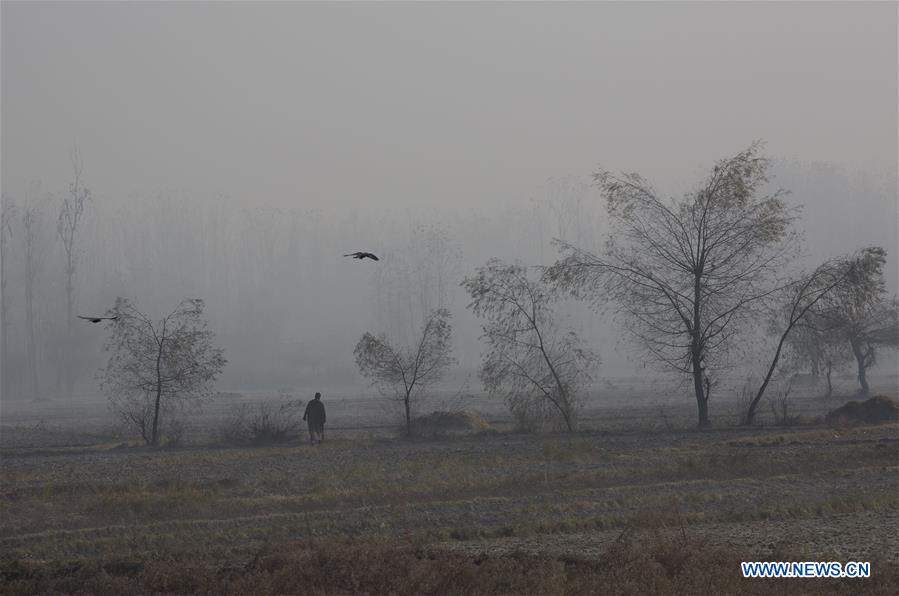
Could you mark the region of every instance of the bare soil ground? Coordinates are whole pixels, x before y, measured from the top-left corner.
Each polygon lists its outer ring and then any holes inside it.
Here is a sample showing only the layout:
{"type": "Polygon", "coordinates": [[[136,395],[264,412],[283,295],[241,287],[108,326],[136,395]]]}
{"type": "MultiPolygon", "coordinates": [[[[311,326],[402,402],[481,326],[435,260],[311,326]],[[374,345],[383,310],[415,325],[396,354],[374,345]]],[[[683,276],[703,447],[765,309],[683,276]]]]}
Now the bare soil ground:
{"type": "MultiPolygon", "coordinates": [[[[353,420],[329,433],[324,445],[295,444],[262,448],[236,448],[214,443],[215,410],[207,419],[205,440],[155,451],[123,440],[99,407],[52,418],[40,405],[4,417],[0,445],[0,592],[27,593],[34,591],[114,593],[123,586],[134,592],[239,591],[236,584],[173,584],[165,590],[144,577],[151,561],[191,561],[191,569],[260,571],[252,566],[281,545],[307,544],[295,552],[320,552],[308,544],[327,540],[378,541],[388,549],[412,547],[452,561],[508,561],[531,557],[549,565],[582,560],[557,583],[573,594],[585,587],[576,573],[609,573],[607,562],[626,544],[677,544],[673,551],[730,552],[721,573],[739,575],[731,560],[871,561],[889,580],[841,585],[839,593],[891,593],[899,566],[899,424],[834,429],[814,422],[832,404],[807,400],[798,404],[808,423],[793,427],[736,428],[723,415],[713,431],[690,430],[690,408],[649,405],[587,410],[594,429],[576,433],[519,434],[511,431],[498,410],[481,409],[498,430],[471,436],[424,441],[391,439],[392,421],[372,414],[349,416],[359,402],[334,400],[328,418],[353,420]],[[137,571],[122,574],[121,583],[90,583],[110,574],[101,570],[75,584],[57,582],[80,576],[71,569],[104,569],[113,562],[137,571]]],[[[337,589],[333,592],[428,591],[414,583],[337,589]]],[[[475,584],[472,593],[521,593],[506,583],[475,584]]],[[[658,590],[691,593],[676,581],[681,567],[661,574],[675,583],[658,590]]],[[[549,593],[550,575],[520,589],[532,593],[549,593]]],[[[437,580],[431,593],[453,592],[437,580]]],[[[288,583],[272,590],[293,591],[288,583]]]]}

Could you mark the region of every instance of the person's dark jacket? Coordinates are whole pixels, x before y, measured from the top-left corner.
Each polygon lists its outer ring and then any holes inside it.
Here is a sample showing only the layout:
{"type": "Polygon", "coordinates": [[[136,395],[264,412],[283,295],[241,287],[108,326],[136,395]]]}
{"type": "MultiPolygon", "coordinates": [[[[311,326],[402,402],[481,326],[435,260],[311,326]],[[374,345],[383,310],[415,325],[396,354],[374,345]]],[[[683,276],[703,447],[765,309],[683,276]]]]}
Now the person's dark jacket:
{"type": "Polygon", "coordinates": [[[306,420],[310,429],[320,429],[324,426],[326,419],[325,407],[321,400],[311,400],[306,407],[303,419],[306,420]]]}

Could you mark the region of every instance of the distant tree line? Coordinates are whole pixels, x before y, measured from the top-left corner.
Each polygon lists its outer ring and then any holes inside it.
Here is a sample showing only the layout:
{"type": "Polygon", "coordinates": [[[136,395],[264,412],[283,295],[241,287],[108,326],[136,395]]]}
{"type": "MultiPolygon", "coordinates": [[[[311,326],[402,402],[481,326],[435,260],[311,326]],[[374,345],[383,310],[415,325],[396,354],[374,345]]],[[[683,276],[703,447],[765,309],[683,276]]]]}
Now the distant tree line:
{"type": "MultiPolygon", "coordinates": [[[[172,193],[128,199],[124,209],[93,194],[86,184],[80,154],[72,155],[72,181],[60,197],[42,196],[36,185],[19,201],[4,194],[0,227],[0,331],[2,335],[3,395],[35,399],[92,390],[106,335],[97,327],[73,322],[77,312],[102,313],[120,296],[139,297],[144,312],[162,312],[188,295],[212,297],[206,314],[234,365],[211,376],[254,387],[295,385],[299,379],[353,379],[353,366],[401,404],[407,429],[426,390],[447,379],[456,364],[477,364],[484,390],[503,398],[517,418],[549,420],[554,427],[573,430],[587,391],[598,373],[605,321],[576,306],[583,302],[599,313],[612,312],[643,360],[690,380],[700,426],[710,425],[710,399],[728,372],[745,365],[753,342],[767,341],[771,350],[756,363],[766,371],[746,414],[749,423],[770,382],[790,370],[805,369],[830,381],[833,371],[853,365],[862,394],[870,391],[867,372],[885,350],[897,346],[897,305],[884,280],[885,251],[877,247],[830,258],[806,272],[799,271],[801,213],[780,190],[769,191],[772,163],[757,144],[717,163],[695,189],[676,199],[661,196],[643,176],[599,170],[591,187],[580,179],[550,179],[543,198],[530,201],[526,210],[511,205],[489,216],[398,220],[386,214],[371,220],[352,213],[329,219],[317,212],[242,205],[234,199],[188,201],[172,193]],[[340,255],[359,248],[373,249],[383,257],[375,268],[345,267],[340,255]],[[473,316],[450,318],[465,299],[473,316]],[[589,194],[598,190],[605,202],[606,217],[589,194]],[[473,347],[479,337],[483,353],[457,346],[473,347]]],[[[165,410],[162,390],[153,416],[165,410]]]]}
{"type": "MultiPolygon", "coordinates": [[[[517,255],[537,263],[541,249],[532,241],[533,233],[556,234],[563,228],[575,229],[561,201],[576,205],[580,189],[532,204],[524,211],[511,204],[485,214],[433,213],[361,215],[249,204],[236,197],[192,197],[173,191],[113,198],[93,189],[90,162],[79,160],[68,187],[51,194],[36,184],[20,195],[3,194],[0,232],[2,389],[3,399],[49,399],[97,393],[96,369],[104,363],[101,350],[105,337],[100,328],[77,320],[75,314],[103,314],[120,295],[140,299],[142,309],[159,313],[188,295],[207,298],[207,314],[232,362],[221,378],[232,388],[278,389],[316,383],[358,383],[351,349],[362,330],[373,323],[395,341],[407,341],[418,332],[427,311],[464,305],[465,293],[457,284],[465,268],[479,263],[483,255],[517,255]],[[358,268],[342,261],[341,254],[361,247],[374,249],[383,259],[376,267],[358,268]]],[[[461,346],[475,346],[479,333],[476,321],[464,319],[454,324],[454,340],[461,346]]],[[[476,349],[457,351],[461,367],[477,365],[476,349]]]]}
{"type": "MultiPolygon", "coordinates": [[[[3,254],[0,270],[0,330],[1,340],[0,365],[3,369],[2,394],[8,396],[17,380],[16,389],[34,399],[43,397],[39,368],[45,359],[55,362],[55,386],[71,398],[78,363],[72,356],[77,353],[76,340],[73,330],[76,276],[79,270],[83,230],[82,219],[92,194],[82,181],[83,166],[80,154],[75,148],[70,155],[73,175],[68,191],[56,206],[51,195],[45,198],[31,197],[21,209],[11,197],[3,195],[0,250],[3,254]],[[47,210],[56,208],[57,224],[56,231],[64,252],[63,268],[65,295],[64,334],[54,335],[52,346],[39,341],[44,320],[37,301],[39,286],[52,240],[46,220],[47,210]],[[17,235],[20,239],[21,268],[17,281],[21,281],[24,298],[24,362],[14,359],[10,335],[13,298],[9,282],[12,277],[12,260],[8,257],[13,250],[12,239],[17,235]],[[40,358],[41,348],[46,348],[48,359],[40,358]],[[17,379],[13,374],[14,370],[25,371],[17,379]]],[[[39,185],[33,183],[30,194],[39,194],[39,185]]]]}

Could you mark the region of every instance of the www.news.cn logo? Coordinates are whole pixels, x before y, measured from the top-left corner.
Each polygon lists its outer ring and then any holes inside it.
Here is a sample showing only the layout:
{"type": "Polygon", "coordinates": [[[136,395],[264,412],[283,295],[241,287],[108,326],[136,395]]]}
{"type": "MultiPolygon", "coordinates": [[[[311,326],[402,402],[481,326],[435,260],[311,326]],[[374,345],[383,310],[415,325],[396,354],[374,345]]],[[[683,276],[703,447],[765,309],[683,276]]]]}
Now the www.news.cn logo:
{"type": "Polygon", "coordinates": [[[870,562],[848,562],[844,564],[837,562],[741,562],[743,577],[748,578],[870,578],[870,562]]]}

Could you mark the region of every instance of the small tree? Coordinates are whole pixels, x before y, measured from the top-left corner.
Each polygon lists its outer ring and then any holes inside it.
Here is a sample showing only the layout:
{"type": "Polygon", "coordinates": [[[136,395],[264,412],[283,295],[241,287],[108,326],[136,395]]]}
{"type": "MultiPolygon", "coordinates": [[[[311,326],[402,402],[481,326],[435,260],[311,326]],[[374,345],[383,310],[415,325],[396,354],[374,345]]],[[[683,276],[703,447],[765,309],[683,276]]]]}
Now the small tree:
{"type": "Polygon", "coordinates": [[[508,264],[494,258],[461,283],[473,300],[468,306],[476,316],[487,319],[482,329],[489,348],[479,375],[487,392],[503,394],[513,413],[553,411],[562,418],[568,431],[573,431],[579,404],[579,389],[591,379],[591,372],[598,364],[598,357],[585,347],[574,331],[560,332],[551,309],[553,295],[541,281],[530,279],[526,267],[520,263],[508,264]]]}
{"type": "Polygon", "coordinates": [[[848,343],[856,362],[861,395],[869,395],[870,389],[867,380],[867,370],[876,363],[876,357],[878,349],[899,346],[899,304],[896,299],[887,297],[883,275],[883,267],[886,261],[886,252],[880,247],[867,250],[868,257],[852,269],[843,284],[824,299],[816,310],[816,318],[822,326],[848,343]]]}
{"type": "MultiPolygon", "coordinates": [[[[815,307],[859,272],[873,266],[880,254],[880,249],[867,249],[855,257],[826,262],[809,274],[802,276],[781,290],[781,300],[777,301],[775,311],[779,311],[772,324],[779,338],[774,355],[763,380],[745,415],[745,424],[752,424],[759,403],[779,363],[783,348],[794,329],[804,320],[815,307]]],[[[830,375],[828,371],[828,385],[830,382],[830,375]]]]}
{"type": "Polygon", "coordinates": [[[590,300],[597,306],[611,300],[648,359],[692,378],[700,427],[709,426],[707,367],[725,368],[732,364],[737,335],[743,325],[753,321],[764,301],[780,287],[779,272],[796,252],[798,237],[792,225],[798,213],[787,205],[781,192],[760,196],[771,163],[760,155],[758,142],[746,150],[716,164],[702,186],[678,200],[665,200],[638,174],[615,175],[605,170],[595,174],[595,179],[606,198],[612,232],[603,254],[596,254],[561,240],[557,242],[563,257],[547,271],[548,279],[577,297],[590,300]]]}
{"type": "Polygon", "coordinates": [[[369,333],[364,334],[354,349],[355,359],[361,373],[372,380],[373,384],[384,394],[389,395],[403,407],[407,435],[411,436],[413,408],[428,388],[441,379],[447,369],[455,360],[452,356],[450,313],[445,309],[437,309],[430,312],[423,325],[416,344],[407,348],[393,346],[383,334],[376,336],[369,333]]]}
{"type": "Polygon", "coordinates": [[[141,312],[127,299],[119,297],[107,316],[116,318],[108,323],[112,334],[103,349],[110,354],[107,366],[100,373],[102,389],[109,398],[111,408],[129,426],[138,431],[147,444],[158,445],[161,434],[161,418],[187,405],[200,405],[211,397],[214,382],[226,363],[222,350],[213,345],[214,336],[203,317],[204,301],[197,299],[183,300],[175,310],[156,322],[141,312]]]}

